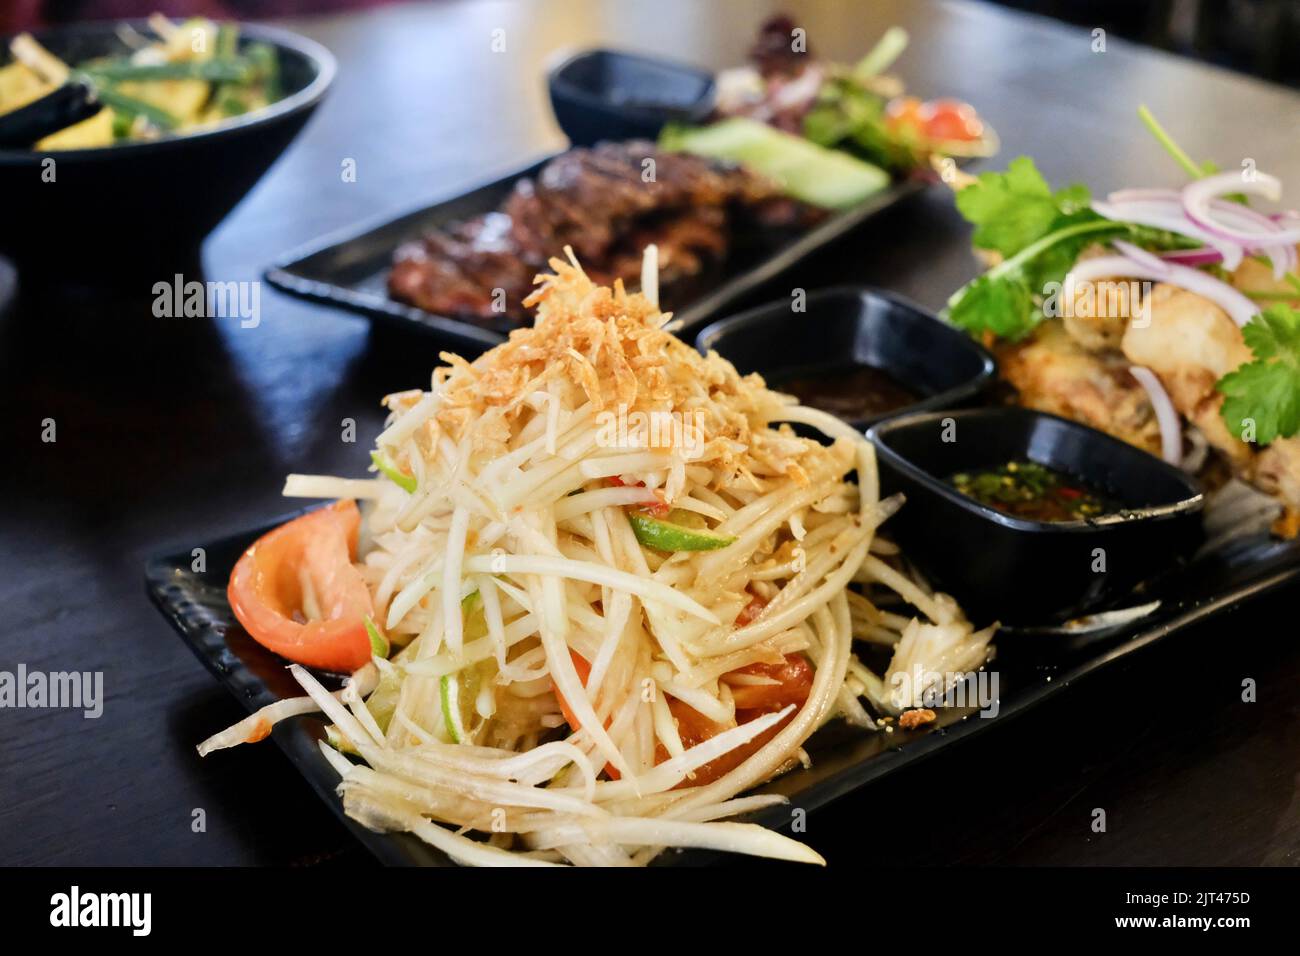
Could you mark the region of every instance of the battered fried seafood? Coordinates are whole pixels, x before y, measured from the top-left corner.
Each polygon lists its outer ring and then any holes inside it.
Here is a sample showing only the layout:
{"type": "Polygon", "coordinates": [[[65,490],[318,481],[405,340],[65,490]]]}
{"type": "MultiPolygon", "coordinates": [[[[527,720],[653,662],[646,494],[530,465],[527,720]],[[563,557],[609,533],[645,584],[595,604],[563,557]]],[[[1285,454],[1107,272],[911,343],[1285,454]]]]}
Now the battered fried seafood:
{"type": "MultiPolygon", "coordinates": [[[[1202,477],[1214,490],[1208,509],[1241,516],[1238,534],[1254,534],[1267,507],[1237,507],[1243,481],[1271,498],[1272,532],[1288,539],[1300,532],[1300,321],[1299,226],[1295,212],[1262,212],[1235,198],[1281,199],[1282,184],[1270,174],[1217,173],[1192,163],[1146,110],[1139,110],[1144,121],[1193,179],[1181,189],[1125,189],[1093,201],[1082,184],[1053,191],[1026,156],[1016,159],[1004,173],[986,173],[959,188],[956,205],[976,227],[973,243],[989,257],[991,268],[949,298],[948,317],[999,350],[1001,373],[1015,387],[1020,404],[1072,418],[1107,432],[1202,477]]],[[[1227,532],[1220,528],[1210,540],[1221,541],[1227,532]]]]}

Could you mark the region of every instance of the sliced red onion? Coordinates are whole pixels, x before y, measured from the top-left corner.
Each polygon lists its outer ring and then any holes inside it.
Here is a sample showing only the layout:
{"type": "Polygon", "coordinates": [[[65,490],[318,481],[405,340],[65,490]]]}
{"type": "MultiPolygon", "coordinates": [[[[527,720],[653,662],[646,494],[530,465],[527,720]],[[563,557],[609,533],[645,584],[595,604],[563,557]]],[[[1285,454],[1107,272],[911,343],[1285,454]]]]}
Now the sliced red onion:
{"type": "Polygon", "coordinates": [[[1208,456],[1209,449],[1208,442],[1203,433],[1196,427],[1190,424],[1184,427],[1184,433],[1185,445],[1189,447],[1183,454],[1180,466],[1183,470],[1191,474],[1199,473],[1208,456]]]}
{"type": "Polygon", "coordinates": [[[1152,253],[1124,240],[1115,240],[1111,243],[1116,249],[1132,260],[1164,276],[1169,274],[1171,264],[1152,253]]]}
{"type": "Polygon", "coordinates": [[[1218,250],[1208,247],[1199,247],[1201,248],[1168,251],[1160,254],[1160,258],[1167,261],[1194,267],[1219,263],[1224,259],[1218,250]]]}
{"type": "Polygon", "coordinates": [[[1282,267],[1279,271],[1276,260],[1272,260],[1274,264],[1274,277],[1280,280],[1286,272],[1295,272],[1300,264],[1300,258],[1294,245],[1289,244],[1278,247],[1282,260],[1282,267]]]}
{"type": "Polygon", "coordinates": [[[1274,278],[1281,280],[1286,272],[1296,272],[1300,262],[1300,258],[1297,254],[1296,246],[1288,244],[1280,247],[1282,262],[1282,266],[1279,270],[1276,260],[1272,260],[1274,264],[1274,278]]]}
{"type": "Polygon", "coordinates": [[[1210,209],[1218,218],[1220,213],[1224,218],[1219,220],[1228,225],[1237,224],[1247,231],[1254,231],[1273,234],[1281,231],[1281,226],[1269,216],[1240,203],[1215,197],[1209,204],[1210,209]]]}
{"type": "MultiPolygon", "coordinates": [[[[1279,213],[1272,214],[1268,216],[1271,221],[1279,225],[1293,222],[1300,221],[1300,213],[1295,210],[1285,210],[1279,213]]],[[[1297,252],[1296,246],[1291,244],[1284,244],[1282,248],[1286,250],[1287,260],[1286,270],[1295,272],[1300,264],[1300,256],[1297,252]]]]}
{"type": "Polygon", "coordinates": [[[1256,304],[1240,292],[1208,273],[1174,263],[1161,262],[1162,269],[1153,269],[1128,256],[1117,255],[1093,258],[1079,262],[1065,278],[1064,288],[1071,291],[1074,283],[1089,281],[1101,278],[1138,278],[1167,283],[1202,296],[1223,308],[1238,326],[1244,326],[1258,311],[1256,304]]]}
{"type": "Polygon", "coordinates": [[[1131,202],[1168,202],[1177,203],[1181,208],[1182,202],[1182,195],[1179,190],[1158,188],[1130,188],[1112,192],[1108,195],[1108,199],[1111,203],[1120,204],[1131,202]]]}
{"type": "Polygon", "coordinates": [[[1111,195],[1121,197],[1119,201],[1092,201],[1091,208],[1105,218],[1121,222],[1129,222],[1177,233],[1202,242],[1218,251],[1226,268],[1232,272],[1239,266],[1245,254],[1240,244],[1226,240],[1201,228],[1189,220],[1180,202],[1171,191],[1168,197],[1147,199],[1123,198],[1134,193],[1161,192],[1154,190],[1130,190],[1111,195]]]}
{"type": "MultiPolygon", "coordinates": [[[[1246,230],[1256,230],[1263,234],[1275,235],[1282,232],[1282,225],[1267,216],[1240,204],[1216,198],[1209,205],[1217,222],[1235,228],[1246,230]]],[[[1267,255],[1272,266],[1274,278],[1280,280],[1286,271],[1295,267],[1296,253],[1294,245],[1273,240],[1268,243],[1246,244],[1246,248],[1267,255]]]]}
{"type": "Polygon", "coordinates": [[[1292,245],[1300,241],[1300,226],[1271,233],[1266,230],[1237,228],[1216,217],[1215,213],[1222,213],[1222,209],[1213,207],[1213,201],[1223,195],[1237,193],[1257,195],[1276,201],[1281,197],[1281,183],[1276,177],[1258,172],[1248,179],[1238,172],[1228,172],[1204,178],[1188,184],[1182,191],[1183,206],[1190,220],[1218,237],[1253,247],[1286,243],[1292,245]]]}
{"type": "Polygon", "coordinates": [[[1171,465],[1180,466],[1182,459],[1183,440],[1181,418],[1156,374],[1146,367],[1138,366],[1131,366],[1129,371],[1147,392],[1160,429],[1163,459],[1171,465]]]}
{"type": "MultiPolygon", "coordinates": [[[[1214,227],[1196,223],[1189,217],[1179,191],[1163,189],[1127,189],[1110,193],[1109,203],[1093,203],[1094,210],[1105,217],[1164,229],[1198,239],[1213,246],[1220,254],[1216,259],[1194,260],[1188,264],[1207,264],[1221,260],[1229,271],[1236,271],[1246,251],[1261,253],[1269,258],[1275,279],[1281,279],[1285,272],[1297,269],[1297,256],[1294,244],[1279,241],[1283,229],[1278,220],[1236,203],[1216,198],[1211,200],[1210,208],[1217,224],[1258,234],[1260,239],[1247,243],[1234,241],[1219,234],[1214,227]]],[[[1170,256],[1175,261],[1183,261],[1175,256],[1170,256]]]]}

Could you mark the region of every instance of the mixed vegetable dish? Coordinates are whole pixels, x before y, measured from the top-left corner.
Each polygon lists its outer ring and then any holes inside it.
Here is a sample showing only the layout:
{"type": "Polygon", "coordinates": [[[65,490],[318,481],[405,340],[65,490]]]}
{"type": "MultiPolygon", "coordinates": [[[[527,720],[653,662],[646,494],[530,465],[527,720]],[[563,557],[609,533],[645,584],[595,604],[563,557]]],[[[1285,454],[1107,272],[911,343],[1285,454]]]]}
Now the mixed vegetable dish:
{"type": "Polygon", "coordinates": [[[12,61],[0,68],[0,116],[30,105],[72,83],[83,87],[90,106],[90,115],[40,139],[33,145],[36,150],[86,149],[147,140],[195,131],[261,109],[281,98],[278,56],[271,44],[241,41],[238,25],[195,18],[179,24],[157,14],[149,19],[150,37],[125,24],[118,31],[124,53],[98,57],[73,64],[63,62],[28,33],[17,35],[8,45],[12,61]]]}

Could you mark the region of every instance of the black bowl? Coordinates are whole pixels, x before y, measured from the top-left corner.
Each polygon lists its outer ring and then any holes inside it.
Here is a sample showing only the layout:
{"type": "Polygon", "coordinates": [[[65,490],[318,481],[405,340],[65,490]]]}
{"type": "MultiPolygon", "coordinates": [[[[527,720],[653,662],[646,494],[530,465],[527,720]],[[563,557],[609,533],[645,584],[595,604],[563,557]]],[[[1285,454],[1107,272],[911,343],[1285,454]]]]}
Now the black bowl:
{"type": "Polygon", "coordinates": [[[908,501],[888,523],[889,533],[937,589],[953,594],[977,623],[998,620],[1008,624],[1039,624],[1063,620],[1130,596],[1135,585],[1168,571],[1195,547],[1201,535],[1202,494],[1198,483],[1184,472],[1124,442],[1077,422],[1018,407],[995,407],[908,415],[877,424],[867,434],[878,450],[882,495],[903,491],[908,501]],[[953,474],[1026,459],[1068,474],[1107,494],[1126,508],[1121,512],[1087,520],[1045,522],[1017,518],[983,505],[961,493],[946,480],[953,474]]]}
{"type": "MultiPolygon", "coordinates": [[[[327,91],[336,70],[333,56],[317,43],[277,28],[240,24],[241,43],[265,42],[277,51],[284,97],[267,107],[198,132],[99,148],[43,152],[26,149],[0,149],[0,193],[4,198],[4,229],[0,231],[0,254],[17,263],[22,282],[40,279],[119,284],[142,277],[171,278],[163,269],[195,263],[200,242],[249,191],[302,128],[327,91]]],[[[70,63],[127,49],[117,35],[118,22],[97,22],[35,32],[38,41],[70,63]]]]}
{"type": "Polygon", "coordinates": [[[700,332],[695,343],[701,351],[715,350],[744,374],[759,372],[773,389],[781,390],[783,381],[857,365],[882,371],[917,395],[916,400],[887,412],[844,418],[858,429],[889,416],[926,409],[955,407],[970,402],[994,381],[996,365],[991,355],[970,337],[904,299],[887,292],[861,287],[837,287],[816,292],[807,297],[804,312],[793,311],[793,300],[781,300],[711,324],[700,332]]]}
{"type": "Polygon", "coordinates": [[[712,112],[715,94],[714,76],[709,72],[659,59],[604,49],[576,53],[551,71],[548,78],[549,92],[557,123],[575,146],[589,146],[603,140],[655,139],[667,122],[701,122],[712,112]]]}

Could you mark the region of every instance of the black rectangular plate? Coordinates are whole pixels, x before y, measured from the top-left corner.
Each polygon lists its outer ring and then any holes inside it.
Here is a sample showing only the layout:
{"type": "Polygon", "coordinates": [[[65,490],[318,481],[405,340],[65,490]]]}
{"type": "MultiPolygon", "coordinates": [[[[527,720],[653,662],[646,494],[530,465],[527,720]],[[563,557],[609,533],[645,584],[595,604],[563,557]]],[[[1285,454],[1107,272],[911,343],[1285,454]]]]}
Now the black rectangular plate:
{"type": "MultiPolygon", "coordinates": [[[[427,203],[396,218],[374,221],[334,233],[291,253],[267,269],[266,278],[274,287],[298,296],[360,312],[385,325],[433,334],[445,346],[476,354],[505,340],[505,335],[464,320],[434,314],[390,299],[385,285],[395,250],[404,242],[415,240],[433,228],[497,209],[520,178],[533,176],[557,154],[552,154],[450,197],[427,203]]],[[[849,209],[832,215],[819,225],[761,255],[735,256],[707,275],[693,281],[679,293],[683,301],[672,301],[673,290],[665,290],[665,308],[671,308],[686,330],[678,334],[689,341],[686,331],[696,329],[765,283],[885,209],[925,189],[925,181],[905,178],[849,209]]]]}
{"type": "MultiPolygon", "coordinates": [[[[1166,576],[1152,594],[1163,602],[1159,609],[1139,621],[1108,632],[1074,637],[1006,633],[996,638],[1000,697],[998,717],[986,719],[958,709],[941,710],[937,724],[909,732],[868,733],[833,720],[805,745],[813,764],[770,782],[759,790],[784,794],[801,809],[812,810],[1014,716],[1067,689],[1072,683],[1172,634],[1243,601],[1300,578],[1300,542],[1284,543],[1262,535],[1237,539],[1166,576]]],[[[286,670],[286,662],[254,642],[235,620],[225,597],[229,574],[242,551],[274,524],[227,537],[205,546],[205,571],[194,571],[190,548],[148,561],[145,578],[150,596],[198,658],[250,713],[279,699],[303,694],[286,670]]],[[[449,865],[446,856],[408,834],[375,834],[347,818],[335,790],[339,778],[317,747],[326,726],[317,715],[304,715],[276,725],[271,737],[355,836],[383,863],[394,865],[449,865]]],[[[790,808],[776,805],[747,819],[778,829],[790,824],[790,808]]],[[[717,854],[689,851],[661,856],[663,863],[701,863],[715,858],[717,854]]]]}

